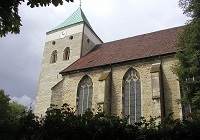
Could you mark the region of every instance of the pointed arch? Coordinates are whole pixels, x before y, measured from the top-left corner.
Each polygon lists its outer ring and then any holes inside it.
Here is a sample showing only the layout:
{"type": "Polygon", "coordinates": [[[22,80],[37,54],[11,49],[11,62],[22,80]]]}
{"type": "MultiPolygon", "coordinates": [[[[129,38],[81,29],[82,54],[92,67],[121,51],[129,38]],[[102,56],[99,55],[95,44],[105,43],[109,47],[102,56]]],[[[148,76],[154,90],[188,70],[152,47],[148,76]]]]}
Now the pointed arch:
{"type": "Polygon", "coordinates": [[[85,113],[84,112],[89,108],[90,109],[92,108],[92,104],[93,88],[93,83],[91,78],[87,75],[85,75],[80,81],[78,85],[77,96],[77,101],[76,99],[77,107],[77,114],[81,115],[85,113]]]}
{"type": "Polygon", "coordinates": [[[69,60],[70,52],[70,48],[68,47],[66,47],[63,54],[63,60],[69,60]]]}
{"type": "Polygon", "coordinates": [[[129,124],[133,124],[140,121],[141,113],[141,83],[139,74],[135,69],[131,68],[130,68],[125,74],[123,78],[123,84],[122,107],[123,116],[124,118],[128,116],[129,116],[128,122],[129,124]]]}
{"type": "Polygon", "coordinates": [[[50,63],[56,63],[57,59],[57,50],[54,50],[51,55],[51,59],[50,63]]]}

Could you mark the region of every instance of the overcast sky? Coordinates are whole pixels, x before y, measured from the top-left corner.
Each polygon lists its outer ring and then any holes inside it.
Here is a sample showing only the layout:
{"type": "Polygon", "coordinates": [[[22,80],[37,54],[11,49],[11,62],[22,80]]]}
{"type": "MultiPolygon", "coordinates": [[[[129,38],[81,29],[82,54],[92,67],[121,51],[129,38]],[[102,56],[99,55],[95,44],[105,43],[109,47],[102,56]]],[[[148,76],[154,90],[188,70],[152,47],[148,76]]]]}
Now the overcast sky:
{"type": "MultiPolygon", "coordinates": [[[[55,7],[51,6],[42,8],[29,8],[25,3],[20,6],[19,13],[21,17],[23,26],[22,25],[20,34],[16,35],[10,34],[3,38],[0,38],[0,89],[4,89],[6,94],[9,94],[12,100],[27,106],[33,105],[36,97],[39,76],[46,35],[47,32],[62,22],[79,7],[79,0],[74,0],[74,3],[66,3],[62,6],[55,7]]],[[[82,0],[82,9],[95,32],[104,42],[108,42],[142,34],[179,26],[184,25],[187,19],[178,5],[178,0],[82,0]]]]}

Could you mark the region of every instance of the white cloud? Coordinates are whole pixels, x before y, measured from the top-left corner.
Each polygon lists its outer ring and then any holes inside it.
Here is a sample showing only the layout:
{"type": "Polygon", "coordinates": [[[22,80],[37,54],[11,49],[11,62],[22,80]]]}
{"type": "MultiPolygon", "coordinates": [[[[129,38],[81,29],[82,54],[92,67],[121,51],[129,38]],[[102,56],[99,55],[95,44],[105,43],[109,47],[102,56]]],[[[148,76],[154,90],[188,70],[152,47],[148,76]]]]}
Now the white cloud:
{"type": "Polygon", "coordinates": [[[35,102],[35,100],[33,100],[29,97],[27,95],[23,95],[23,96],[19,98],[14,96],[12,97],[11,98],[11,102],[16,102],[25,106],[29,109],[30,109],[30,106],[32,110],[34,110],[35,102]]]}

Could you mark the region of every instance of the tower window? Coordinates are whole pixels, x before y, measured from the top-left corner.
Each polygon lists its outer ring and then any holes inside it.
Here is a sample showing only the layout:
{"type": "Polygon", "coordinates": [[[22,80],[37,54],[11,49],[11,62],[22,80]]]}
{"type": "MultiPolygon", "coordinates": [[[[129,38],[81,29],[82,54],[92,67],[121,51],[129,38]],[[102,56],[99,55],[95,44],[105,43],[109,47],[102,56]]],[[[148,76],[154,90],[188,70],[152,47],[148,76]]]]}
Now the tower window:
{"type": "Polygon", "coordinates": [[[56,42],[54,41],[53,40],[52,45],[55,45],[56,42]]]}
{"type": "Polygon", "coordinates": [[[69,60],[70,50],[70,48],[68,47],[66,47],[63,54],[63,60],[69,60]]]}
{"type": "Polygon", "coordinates": [[[50,63],[56,63],[57,59],[57,50],[54,50],[51,55],[51,59],[50,63]]]}
{"type": "Polygon", "coordinates": [[[87,42],[90,43],[90,40],[88,39],[87,38],[87,42]]]}
{"type": "Polygon", "coordinates": [[[72,40],[73,38],[73,36],[70,36],[69,39],[72,40]]]}

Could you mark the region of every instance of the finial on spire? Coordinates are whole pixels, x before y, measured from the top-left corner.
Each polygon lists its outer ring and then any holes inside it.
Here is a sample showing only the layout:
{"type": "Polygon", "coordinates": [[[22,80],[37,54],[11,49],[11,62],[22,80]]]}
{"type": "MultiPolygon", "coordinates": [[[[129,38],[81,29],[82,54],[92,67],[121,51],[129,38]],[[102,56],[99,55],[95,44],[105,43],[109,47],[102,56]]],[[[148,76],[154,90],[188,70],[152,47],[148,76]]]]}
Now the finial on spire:
{"type": "Polygon", "coordinates": [[[79,5],[81,9],[81,4],[82,4],[81,0],[80,1],[80,5],[79,5]]]}

